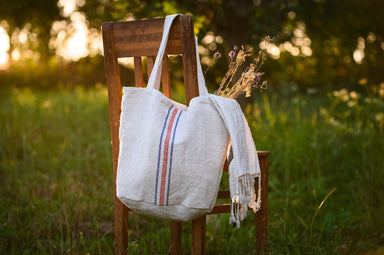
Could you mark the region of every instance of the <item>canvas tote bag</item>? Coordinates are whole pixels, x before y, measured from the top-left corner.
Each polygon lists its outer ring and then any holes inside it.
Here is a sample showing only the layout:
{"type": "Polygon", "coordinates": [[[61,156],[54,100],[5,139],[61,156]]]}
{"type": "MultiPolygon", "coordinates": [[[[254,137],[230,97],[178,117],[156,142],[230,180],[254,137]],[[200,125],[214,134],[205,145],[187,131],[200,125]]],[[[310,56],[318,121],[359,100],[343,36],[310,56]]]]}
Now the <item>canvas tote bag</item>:
{"type": "Polygon", "coordinates": [[[196,44],[196,53],[198,74],[199,96],[192,99],[188,107],[169,99],[159,91],[161,76],[161,65],[167,42],[169,32],[172,22],[177,15],[166,16],[164,26],[163,37],[153,69],[146,88],[128,87],[123,88],[122,110],[120,124],[120,149],[117,174],[117,197],[130,208],[142,214],[155,216],[164,219],[184,221],[188,221],[203,215],[211,211],[215,203],[227,151],[229,137],[225,123],[209,98],[201,68],[196,44]]]}

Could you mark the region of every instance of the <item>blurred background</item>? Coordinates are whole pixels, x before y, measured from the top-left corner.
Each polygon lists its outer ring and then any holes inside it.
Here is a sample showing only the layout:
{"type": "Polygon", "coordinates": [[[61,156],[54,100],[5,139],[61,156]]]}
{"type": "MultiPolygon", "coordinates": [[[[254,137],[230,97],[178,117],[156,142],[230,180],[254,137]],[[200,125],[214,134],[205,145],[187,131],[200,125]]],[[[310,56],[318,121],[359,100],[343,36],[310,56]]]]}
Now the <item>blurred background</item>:
{"type": "MultiPolygon", "coordinates": [[[[258,149],[271,151],[269,183],[269,250],[271,254],[384,254],[384,156],[384,1],[333,0],[170,0],[166,1],[108,0],[0,0],[0,186],[0,254],[53,254],[114,253],[113,236],[112,169],[107,95],[102,47],[101,26],[103,22],[163,17],[169,14],[180,13],[192,15],[209,92],[214,92],[228,68],[229,60],[228,54],[235,46],[267,51],[268,57],[260,71],[265,72],[263,79],[268,81],[268,88],[262,92],[256,89],[244,109],[258,149]],[[221,52],[222,58],[214,59],[215,52],[221,52]]],[[[254,252],[252,216],[237,231],[231,228],[225,215],[208,217],[207,232],[207,253],[212,254],[249,254],[254,252]]],[[[138,254],[168,253],[167,224],[133,214],[130,224],[129,251],[138,254]]],[[[182,66],[170,61],[174,90],[182,96],[182,66]]],[[[125,85],[131,85],[127,78],[133,78],[132,59],[120,61],[125,85]]],[[[183,245],[188,248],[190,229],[183,227],[183,245]]]]}
{"type": "MultiPolygon", "coordinates": [[[[286,93],[297,92],[315,93],[342,88],[362,90],[362,86],[377,86],[383,82],[381,74],[384,58],[383,22],[381,15],[384,5],[381,1],[356,1],[352,0],[332,1],[321,0],[301,1],[297,0],[287,1],[278,0],[266,1],[259,0],[221,1],[168,1],[84,0],[34,1],[24,0],[15,2],[5,0],[0,3],[0,63],[2,87],[13,85],[47,87],[72,85],[93,86],[98,82],[104,83],[101,36],[100,32],[101,24],[106,21],[112,21],[162,17],[168,14],[178,13],[189,14],[193,16],[204,65],[208,66],[213,64],[212,57],[215,52],[229,52],[234,46],[249,45],[257,52],[266,36],[273,38],[267,49],[270,57],[265,65],[266,77],[273,90],[286,93]]],[[[225,65],[221,63],[207,73],[207,79],[215,83],[214,77],[219,80],[225,71],[225,65]]]]}

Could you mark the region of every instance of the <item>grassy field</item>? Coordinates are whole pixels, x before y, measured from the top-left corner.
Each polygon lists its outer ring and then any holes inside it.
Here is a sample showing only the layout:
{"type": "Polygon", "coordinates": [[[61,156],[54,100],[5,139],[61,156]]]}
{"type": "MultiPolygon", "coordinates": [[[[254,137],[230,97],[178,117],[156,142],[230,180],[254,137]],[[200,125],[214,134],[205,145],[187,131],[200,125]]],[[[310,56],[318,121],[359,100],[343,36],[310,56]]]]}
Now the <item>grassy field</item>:
{"type": "MultiPolygon", "coordinates": [[[[363,94],[341,90],[327,96],[287,96],[267,93],[257,96],[255,106],[245,109],[258,149],[271,151],[269,174],[269,253],[277,254],[382,254],[384,245],[384,108],[383,87],[363,94]]],[[[107,96],[105,87],[86,89],[79,88],[42,91],[24,88],[0,89],[0,254],[109,254],[114,252],[113,230],[112,169],[107,96]]],[[[254,232],[252,216],[247,218],[240,229],[234,229],[228,223],[228,215],[208,216],[207,231],[207,254],[253,254],[254,244],[251,239],[254,232]]],[[[129,250],[134,254],[166,254],[169,250],[169,232],[168,223],[132,214],[129,223],[129,250]]],[[[183,246],[187,249],[191,246],[189,224],[183,224],[183,246]]]]}

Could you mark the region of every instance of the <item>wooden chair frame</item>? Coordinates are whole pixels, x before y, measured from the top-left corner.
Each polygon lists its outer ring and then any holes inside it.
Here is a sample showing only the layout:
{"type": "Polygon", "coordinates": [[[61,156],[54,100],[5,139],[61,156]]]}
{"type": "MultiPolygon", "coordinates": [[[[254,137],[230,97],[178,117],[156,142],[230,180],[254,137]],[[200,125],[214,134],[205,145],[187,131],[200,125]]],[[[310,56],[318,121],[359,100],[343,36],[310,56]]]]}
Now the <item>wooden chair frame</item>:
{"type": "MultiPolygon", "coordinates": [[[[134,57],[134,66],[135,86],[144,87],[141,56],[147,56],[147,74],[149,78],[162,37],[164,18],[119,22],[107,22],[102,25],[106,78],[108,89],[111,134],[114,180],[114,212],[115,246],[116,254],[126,254],[128,242],[128,209],[116,196],[116,178],[119,150],[119,131],[122,93],[118,58],[134,57]]],[[[195,52],[194,31],[192,17],[187,15],[179,15],[172,25],[166,50],[166,54],[162,63],[162,81],[163,93],[171,99],[171,88],[169,75],[167,55],[182,54],[186,100],[187,106],[192,98],[198,96],[197,65],[195,52]]],[[[267,173],[269,152],[258,152],[262,175],[262,206],[255,216],[256,229],[255,233],[256,241],[256,249],[258,253],[267,253],[267,217],[268,200],[267,173]]],[[[192,222],[192,254],[205,254],[205,237],[206,215],[192,222]]],[[[170,222],[171,254],[181,254],[181,239],[182,227],[181,222],[170,222]]],[[[210,214],[230,212],[230,204],[216,205],[210,214]]],[[[229,191],[219,191],[218,198],[229,198],[229,191]]]]}

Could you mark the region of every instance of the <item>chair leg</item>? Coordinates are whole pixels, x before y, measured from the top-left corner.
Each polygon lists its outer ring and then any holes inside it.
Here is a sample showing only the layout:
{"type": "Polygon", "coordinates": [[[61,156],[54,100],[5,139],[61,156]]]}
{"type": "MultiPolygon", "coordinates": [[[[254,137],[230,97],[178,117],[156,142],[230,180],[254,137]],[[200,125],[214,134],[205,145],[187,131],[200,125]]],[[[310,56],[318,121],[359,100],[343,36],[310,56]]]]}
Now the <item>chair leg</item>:
{"type": "Polygon", "coordinates": [[[170,253],[172,255],[177,255],[181,254],[182,240],[182,223],[177,221],[171,221],[170,224],[170,244],[171,242],[170,253]]]}
{"type": "Polygon", "coordinates": [[[262,176],[261,183],[262,196],[261,199],[261,206],[260,210],[256,213],[255,218],[255,228],[256,246],[257,254],[267,254],[268,230],[268,157],[261,157],[259,163],[260,161],[261,175],[262,176]]]}
{"type": "Polygon", "coordinates": [[[204,216],[192,221],[192,254],[195,255],[201,255],[205,254],[205,243],[206,235],[205,237],[206,231],[206,217],[204,214],[204,216]]]}
{"type": "Polygon", "coordinates": [[[114,214],[115,242],[115,254],[122,255],[123,255],[127,254],[128,240],[128,208],[123,204],[115,197],[114,206],[114,214]]]}

